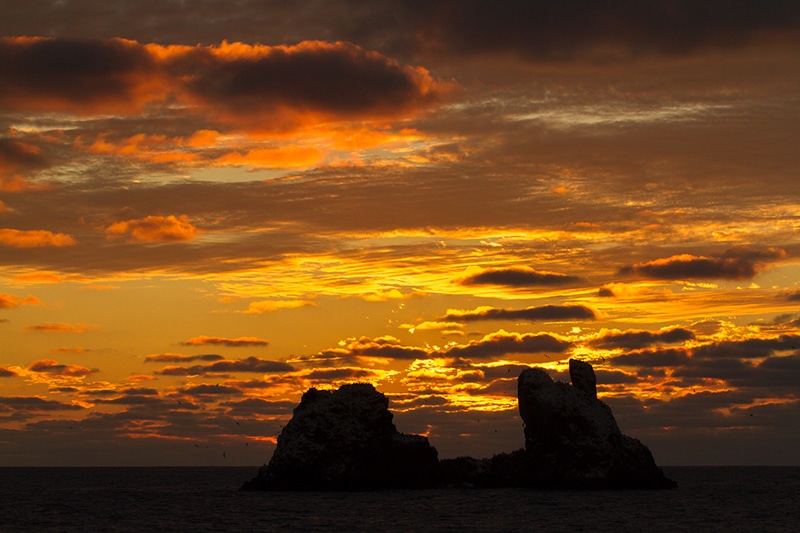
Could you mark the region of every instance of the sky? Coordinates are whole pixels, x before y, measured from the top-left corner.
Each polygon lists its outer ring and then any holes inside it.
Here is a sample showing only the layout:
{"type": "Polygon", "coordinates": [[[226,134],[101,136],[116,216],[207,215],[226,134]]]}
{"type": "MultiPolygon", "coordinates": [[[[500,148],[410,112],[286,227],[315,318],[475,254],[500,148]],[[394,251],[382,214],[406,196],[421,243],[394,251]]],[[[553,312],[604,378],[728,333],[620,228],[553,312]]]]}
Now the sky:
{"type": "Polygon", "coordinates": [[[660,465],[800,465],[800,17],[800,4],[791,1],[477,0],[337,1],[0,0],[0,465],[262,465],[304,391],[368,381],[387,396],[399,431],[426,435],[442,458],[513,451],[525,445],[516,399],[516,378],[525,366],[541,366],[557,380],[568,381],[567,360],[575,357],[594,365],[600,398],[610,406],[622,431],[645,442],[660,465]]]}

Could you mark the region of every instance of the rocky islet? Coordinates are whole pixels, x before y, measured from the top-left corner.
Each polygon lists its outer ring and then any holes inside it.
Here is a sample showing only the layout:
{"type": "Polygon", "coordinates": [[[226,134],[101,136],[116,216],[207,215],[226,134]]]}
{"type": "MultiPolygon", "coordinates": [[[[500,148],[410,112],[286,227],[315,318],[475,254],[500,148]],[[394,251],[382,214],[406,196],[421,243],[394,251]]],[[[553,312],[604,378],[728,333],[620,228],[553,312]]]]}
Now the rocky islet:
{"type": "Polygon", "coordinates": [[[467,457],[439,460],[437,451],[424,436],[399,433],[393,423],[387,398],[370,384],[358,383],[345,385],[334,391],[307,390],[279,437],[276,449],[269,463],[263,466],[256,477],[243,485],[242,490],[342,490],[419,489],[445,486],[524,487],[543,489],[656,489],[676,487],[675,482],[665,477],[646,446],[637,440],[622,434],[609,407],[597,398],[595,373],[589,363],[573,359],[568,363],[572,385],[553,381],[542,368],[527,368],[518,377],[518,398],[520,414],[525,424],[525,448],[509,453],[502,453],[483,459],[467,457]]]}

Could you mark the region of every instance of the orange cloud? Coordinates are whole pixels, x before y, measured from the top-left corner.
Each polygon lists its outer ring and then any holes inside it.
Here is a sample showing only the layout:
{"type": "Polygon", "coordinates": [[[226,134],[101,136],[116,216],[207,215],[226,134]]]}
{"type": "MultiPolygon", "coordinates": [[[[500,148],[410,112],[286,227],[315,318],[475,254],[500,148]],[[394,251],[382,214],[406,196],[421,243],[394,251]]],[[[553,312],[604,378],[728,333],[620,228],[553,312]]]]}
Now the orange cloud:
{"type": "Polygon", "coordinates": [[[314,147],[302,146],[286,146],[282,147],[253,149],[243,154],[239,153],[232,153],[221,156],[214,163],[221,166],[245,166],[276,168],[283,169],[310,166],[321,163],[326,153],[314,147]]]}
{"type": "Polygon", "coordinates": [[[28,366],[28,370],[32,372],[52,374],[63,376],[76,377],[84,377],[97,372],[97,369],[91,369],[77,365],[70,365],[60,364],[54,360],[46,359],[36,361],[28,366]]]}
{"type": "Polygon", "coordinates": [[[76,244],[75,239],[68,235],[61,233],[54,233],[44,230],[22,230],[6,228],[0,228],[0,245],[10,246],[16,248],[30,248],[52,246],[57,247],[72,246],[76,244]]]}
{"type": "Polygon", "coordinates": [[[35,296],[22,297],[10,294],[0,293],[0,309],[9,309],[18,307],[25,304],[34,305],[41,303],[35,296]]]}
{"type": "Polygon", "coordinates": [[[307,300],[295,300],[275,301],[267,300],[263,301],[251,302],[248,306],[247,310],[244,311],[245,314],[260,314],[285,309],[293,309],[311,306],[315,306],[315,303],[307,300]]]}
{"type": "Polygon", "coordinates": [[[112,239],[118,236],[128,235],[130,240],[140,242],[177,242],[193,240],[199,231],[195,226],[190,223],[188,217],[184,215],[177,217],[171,215],[167,216],[150,216],[140,219],[135,219],[114,223],[105,230],[107,238],[112,239]]]}
{"type": "Polygon", "coordinates": [[[63,323],[49,323],[37,325],[27,326],[23,328],[25,331],[48,332],[70,332],[81,333],[87,331],[91,327],[87,325],[63,323]]]}
{"type": "Polygon", "coordinates": [[[208,336],[198,336],[182,343],[184,345],[191,346],[214,345],[222,345],[230,347],[266,346],[269,342],[255,337],[245,337],[231,338],[208,336]]]}

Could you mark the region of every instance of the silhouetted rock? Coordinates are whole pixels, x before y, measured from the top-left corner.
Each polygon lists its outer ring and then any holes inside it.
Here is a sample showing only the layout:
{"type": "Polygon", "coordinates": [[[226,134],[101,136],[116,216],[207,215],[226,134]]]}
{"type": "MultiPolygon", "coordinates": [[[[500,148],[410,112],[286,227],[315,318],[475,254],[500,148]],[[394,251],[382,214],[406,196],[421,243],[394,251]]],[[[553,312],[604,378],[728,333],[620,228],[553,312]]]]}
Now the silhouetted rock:
{"type": "Polygon", "coordinates": [[[569,359],[569,372],[571,381],[574,388],[585,392],[591,396],[597,399],[596,378],[591,364],[575,359],[569,359]]]}
{"type": "Polygon", "coordinates": [[[525,424],[525,449],[529,463],[526,467],[530,486],[546,488],[670,488],[676,486],[657,466],[648,448],[639,441],[622,434],[609,407],[597,398],[594,371],[588,363],[570,361],[570,372],[573,385],[553,381],[545,371],[539,368],[525,369],[518,378],[518,398],[520,414],[525,424]]]}
{"type": "Polygon", "coordinates": [[[572,385],[554,381],[541,368],[527,368],[518,377],[518,399],[520,415],[525,423],[525,448],[484,459],[465,457],[438,461],[437,452],[425,437],[398,433],[393,423],[386,397],[369,384],[348,384],[335,391],[307,390],[278,439],[278,445],[269,463],[260,469],[258,476],[243,485],[242,490],[361,490],[391,488],[429,488],[439,485],[456,486],[596,489],[673,488],[676,484],[664,476],[645,445],[622,434],[608,406],[596,397],[596,376],[590,364],[571,359],[569,367],[572,385]]]}
{"type": "Polygon", "coordinates": [[[392,421],[393,415],[388,409],[388,399],[371,385],[362,383],[345,385],[335,391],[322,391],[312,388],[304,394],[291,419],[281,432],[276,449],[269,463],[260,469],[258,476],[244,485],[241,490],[361,490],[395,488],[429,488],[437,485],[439,481],[438,453],[429,443],[426,437],[398,433],[392,421]]]}

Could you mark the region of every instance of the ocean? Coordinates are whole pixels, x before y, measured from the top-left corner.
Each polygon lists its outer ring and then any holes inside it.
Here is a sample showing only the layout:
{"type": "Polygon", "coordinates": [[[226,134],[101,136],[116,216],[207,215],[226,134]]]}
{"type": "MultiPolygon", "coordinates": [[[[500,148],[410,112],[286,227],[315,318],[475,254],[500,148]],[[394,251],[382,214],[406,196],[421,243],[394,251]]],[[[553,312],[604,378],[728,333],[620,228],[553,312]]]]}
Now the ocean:
{"type": "Polygon", "coordinates": [[[0,467],[0,532],[140,531],[221,532],[255,531],[430,532],[605,531],[694,531],[759,532],[800,531],[800,467],[667,467],[664,472],[679,483],[679,489],[663,491],[542,491],[519,489],[478,489],[460,488],[431,490],[336,493],[255,493],[238,491],[240,484],[256,475],[257,467],[136,467],[58,468],[0,467]]]}

